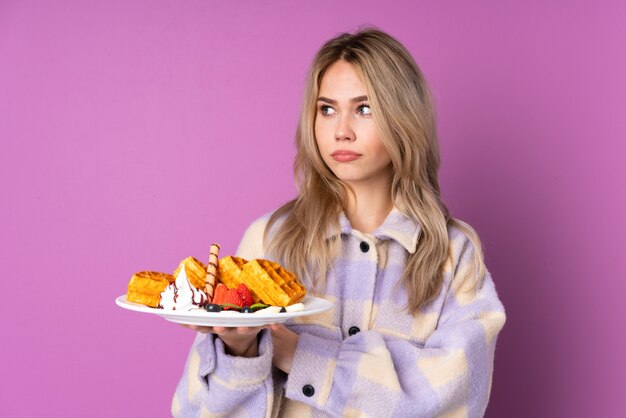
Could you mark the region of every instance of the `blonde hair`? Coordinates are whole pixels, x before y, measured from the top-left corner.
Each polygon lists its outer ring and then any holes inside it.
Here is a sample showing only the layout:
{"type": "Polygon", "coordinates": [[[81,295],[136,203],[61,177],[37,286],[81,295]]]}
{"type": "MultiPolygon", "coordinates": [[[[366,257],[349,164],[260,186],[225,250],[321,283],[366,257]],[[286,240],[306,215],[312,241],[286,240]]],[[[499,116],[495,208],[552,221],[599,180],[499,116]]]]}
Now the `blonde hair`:
{"type": "Polygon", "coordinates": [[[408,295],[408,311],[413,315],[440,292],[443,280],[443,267],[449,255],[448,226],[455,225],[467,235],[474,247],[475,278],[480,279],[486,272],[480,242],[476,233],[470,226],[449,216],[449,211],[441,199],[437,174],[440,163],[433,102],[422,73],[407,50],[395,39],[377,29],[367,29],[351,34],[342,34],[326,42],[315,56],[308,75],[296,137],[297,152],[294,164],[298,196],[278,209],[270,218],[265,233],[266,245],[287,267],[304,279],[307,284],[319,290],[323,285],[327,272],[340,251],[340,239],[328,239],[332,232],[337,236],[339,232],[339,217],[349,190],[324,163],[317,147],[314,131],[318,93],[322,78],[330,65],[340,60],[351,63],[364,83],[380,137],[391,158],[393,169],[391,196],[398,210],[420,224],[421,232],[415,253],[409,254],[406,263],[403,282],[408,295]],[[273,226],[277,226],[270,239],[268,233],[273,226]]]}

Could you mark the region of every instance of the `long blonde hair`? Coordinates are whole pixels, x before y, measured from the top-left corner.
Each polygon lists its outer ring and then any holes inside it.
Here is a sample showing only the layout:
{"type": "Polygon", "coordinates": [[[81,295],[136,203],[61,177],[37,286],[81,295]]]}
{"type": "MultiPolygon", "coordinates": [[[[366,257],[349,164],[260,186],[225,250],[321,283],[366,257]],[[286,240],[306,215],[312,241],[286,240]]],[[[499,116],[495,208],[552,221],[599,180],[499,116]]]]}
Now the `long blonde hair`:
{"type": "Polygon", "coordinates": [[[327,68],[340,59],[352,64],[364,83],[380,137],[391,157],[393,169],[392,199],[398,210],[420,224],[421,232],[416,251],[407,257],[403,282],[408,295],[408,311],[413,315],[440,292],[443,280],[443,267],[449,255],[448,225],[456,225],[468,236],[474,247],[475,277],[479,280],[484,276],[485,268],[480,242],[476,233],[469,225],[450,217],[448,209],[441,199],[437,174],[440,163],[434,104],[422,73],[407,50],[395,39],[377,29],[366,29],[352,34],[342,34],[326,42],[316,55],[309,71],[296,137],[297,152],[294,164],[298,196],[272,214],[265,231],[266,245],[271,253],[277,255],[287,267],[303,278],[308,285],[320,290],[329,269],[340,250],[340,239],[327,239],[333,230],[337,236],[339,229],[338,216],[344,208],[348,191],[346,185],[341,182],[324,163],[317,147],[314,131],[317,98],[321,81],[327,68]],[[276,230],[269,236],[269,232],[274,225],[276,230]]]}

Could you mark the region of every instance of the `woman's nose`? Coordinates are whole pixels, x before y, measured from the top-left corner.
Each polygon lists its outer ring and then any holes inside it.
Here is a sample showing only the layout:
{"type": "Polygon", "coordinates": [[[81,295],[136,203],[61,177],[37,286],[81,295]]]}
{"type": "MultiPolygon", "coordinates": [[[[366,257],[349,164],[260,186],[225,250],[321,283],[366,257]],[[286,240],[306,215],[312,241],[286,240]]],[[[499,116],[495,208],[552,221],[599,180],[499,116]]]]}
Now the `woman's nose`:
{"type": "Polygon", "coordinates": [[[356,137],[355,133],[351,125],[350,116],[346,115],[347,116],[342,116],[338,118],[338,123],[336,129],[335,135],[336,141],[355,141],[356,137]]]}

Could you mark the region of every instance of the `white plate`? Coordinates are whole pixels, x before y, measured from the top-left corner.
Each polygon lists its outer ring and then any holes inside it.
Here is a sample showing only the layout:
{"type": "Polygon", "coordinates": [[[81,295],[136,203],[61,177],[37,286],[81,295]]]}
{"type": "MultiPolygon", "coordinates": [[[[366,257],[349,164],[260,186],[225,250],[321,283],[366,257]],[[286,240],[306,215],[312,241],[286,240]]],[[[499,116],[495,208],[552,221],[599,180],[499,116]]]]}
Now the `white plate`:
{"type": "Polygon", "coordinates": [[[272,313],[242,313],[233,311],[211,312],[207,312],[203,309],[188,312],[154,308],[132,302],[126,301],[126,294],[118,297],[115,301],[117,305],[125,309],[145,313],[155,314],[175,323],[202,326],[221,326],[228,327],[251,326],[260,326],[264,325],[284,322],[292,318],[317,314],[327,310],[331,308],[333,304],[328,300],[311,296],[307,296],[302,302],[304,305],[304,309],[296,312],[272,313]]]}

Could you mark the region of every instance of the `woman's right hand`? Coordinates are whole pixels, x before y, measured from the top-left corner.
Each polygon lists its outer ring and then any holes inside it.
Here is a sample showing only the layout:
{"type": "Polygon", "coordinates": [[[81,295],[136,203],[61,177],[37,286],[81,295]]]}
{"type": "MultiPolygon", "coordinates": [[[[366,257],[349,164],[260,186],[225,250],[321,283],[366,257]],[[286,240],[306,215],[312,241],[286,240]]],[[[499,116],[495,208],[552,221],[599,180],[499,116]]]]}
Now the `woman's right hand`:
{"type": "Polygon", "coordinates": [[[256,327],[221,327],[217,326],[213,327],[186,325],[182,326],[203,333],[211,333],[215,334],[223,341],[226,348],[226,353],[233,356],[250,357],[254,357],[258,356],[258,341],[257,337],[259,333],[266,326],[256,327]]]}

